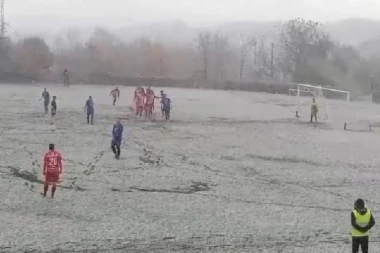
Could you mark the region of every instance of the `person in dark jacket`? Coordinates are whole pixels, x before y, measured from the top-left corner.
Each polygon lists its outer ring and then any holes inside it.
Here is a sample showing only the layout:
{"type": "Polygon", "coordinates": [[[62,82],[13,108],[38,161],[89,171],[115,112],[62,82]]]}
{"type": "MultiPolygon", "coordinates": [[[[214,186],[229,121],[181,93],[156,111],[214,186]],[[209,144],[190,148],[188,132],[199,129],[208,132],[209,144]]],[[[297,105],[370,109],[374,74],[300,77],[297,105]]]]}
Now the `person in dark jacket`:
{"type": "Polygon", "coordinates": [[[53,96],[53,99],[51,103],[51,124],[54,124],[54,118],[56,114],[57,110],[57,103],[56,96],[53,96]]]}
{"type": "Polygon", "coordinates": [[[118,119],[116,123],[113,127],[112,133],[113,137],[111,143],[111,148],[114,154],[115,154],[115,158],[118,159],[120,158],[120,152],[121,152],[120,148],[122,140],[123,132],[124,128],[122,124],[120,119],[118,119]]]}
{"type": "Polygon", "coordinates": [[[89,96],[89,98],[86,102],[85,106],[85,110],[87,114],[87,124],[91,124],[90,123],[93,125],[94,124],[93,120],[94,114],[94,103],[92,97],[93,96],[89,96]]]}
{"type": "Polygon", "coordinates": [[[50,100],[50,95],[46,88],[45,88],[42,94],[42,96],[40,100],[43,98],[44,100],[44,104],[45,114],[49,113],[48,112],[48,108],[50,100]]]}
{"type": "Polygon", "coordinates": [[[371,211],[367,208],[365,208],[364,200],[359,198],[355,201],[354,205],[354,209],[351,213],[351,222],[352,228],[351,232],[352,238],[352,253],[359,253],[359,247],[361,247],[363,253],[368,253],[369,235],[369,230],[375,225],[375,221],[371,211]]]}
{"type": "Polygon", "coordinates": [[[163,109],[165,117],[165,118],[167,121],[170,120],[170,113],[172,106],[171,107],[171,102],[170,97],[169,99],[165,93],[163,96],[162,102],[163,108],[163,109]]]}
{"type": "Polygon", "coordinates": [[[64,86],[68,86],[69,84],[69,74],[67,69],[65,69],[63,73],[64,82],[64,86]]]}

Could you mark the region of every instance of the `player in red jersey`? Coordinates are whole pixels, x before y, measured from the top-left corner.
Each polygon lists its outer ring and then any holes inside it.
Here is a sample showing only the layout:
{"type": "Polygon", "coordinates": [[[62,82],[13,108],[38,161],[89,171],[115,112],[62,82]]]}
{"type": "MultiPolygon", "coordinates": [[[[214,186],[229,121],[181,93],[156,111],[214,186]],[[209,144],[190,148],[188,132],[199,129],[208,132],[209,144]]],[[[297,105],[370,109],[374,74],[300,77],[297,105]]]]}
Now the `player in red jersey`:
{"type": "Polygon", "coordinates": [[[135,115],[137,118],[139,115],[141,119],[144,108],[145,100],[145,94],[141,92],[139,94],[138,92],[135,102],[136,113],[135,115]]]}
{"type": "Polygon", "coordinates": [[[144,109],[145,97],[145,93],[143,88],[141,87],[137,87],[137,88],[135,91],[134,95],[135,113],[135,117],[140,116],[141,118],[144,109]]]}
{"type": "Polygon", "coordinates": [[[50,185],[52,185],[51,197],[54,198],[54,195],[56,190],[56,186],[59,181],[59,177],[62,172],[62,158],[60,153],[54,150],[54,144],[49,144],[49,151],[45,154],[44,158],[43,175],[45,176],[44,191],[43,196],[46,197],[49,186],[50,185]]]}
{"type": "Polygon", "coordinates": [[[146,94],[145,106],[144,107],[145,112],[145,116],[152,115],[153,115],[154,107],[154,101],[156,97],[154,93],[154,91],[149,88],[148,87],[146,94]]]}
{"type": "Polygon", "coordinates": [[[114,97],[113,98],[113,104],[115,107],[115,104],[118,98],[120,98],[120,92],[119,87],[117,87],[111,91],[110,96],[114,97]]]}

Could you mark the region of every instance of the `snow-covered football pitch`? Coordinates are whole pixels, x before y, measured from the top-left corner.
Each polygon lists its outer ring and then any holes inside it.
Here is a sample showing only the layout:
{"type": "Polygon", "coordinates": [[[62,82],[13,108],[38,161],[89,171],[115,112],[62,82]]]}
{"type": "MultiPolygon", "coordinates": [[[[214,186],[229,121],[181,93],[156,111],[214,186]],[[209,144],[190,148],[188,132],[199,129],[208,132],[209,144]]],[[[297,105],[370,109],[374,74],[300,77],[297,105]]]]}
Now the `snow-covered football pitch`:
{"type": "MultiPolygon", "coordinates": [[[[0,85],[0,252],[241,252],[334,253],[350,251],[350,212],[356,199],[362,197],[376,217],[380,217],[380,135],[377,131],[376,121],[380,121],[380,107],[371,104],[328,100],[330,122],[307,124],[308,116],[295,119],[296,97],[261,93],[163,88],[173,102],[172,120],[165,123],[156,104],[156,121],[124,119],[125,136],[123,141],[121,159],[115,160],[110,148],[112,126],[117,118],[131,116],[128,110],[133,98],[133,88],[121,87],[121,98],[114,108],[110,95],[111,86],[74,86],[68,87],[46,86],[51,95],[57,95],[58,110],[55,123],[51,125],[49,116],[44,115],[42,101],[38,101],[44,86],[0,85]],[[50,143],[54,143],[65,159],[62,182],[54,200],[41,198],[42,158],[50,143]],[[87,96],[93,96],[96,105],[95,126],[87,125],[83,109],[87,96]],[[371,131],[366,131],[365,123],[354,131],[343,131],[343,122],[364,122],[368,118],[373,126],[371,131]]],[[[380,248],[380,230],[375,226],[371,235],[370,249],[380,248]]],[[[154,88],[157,95],[162,88],[154,88]]]]}

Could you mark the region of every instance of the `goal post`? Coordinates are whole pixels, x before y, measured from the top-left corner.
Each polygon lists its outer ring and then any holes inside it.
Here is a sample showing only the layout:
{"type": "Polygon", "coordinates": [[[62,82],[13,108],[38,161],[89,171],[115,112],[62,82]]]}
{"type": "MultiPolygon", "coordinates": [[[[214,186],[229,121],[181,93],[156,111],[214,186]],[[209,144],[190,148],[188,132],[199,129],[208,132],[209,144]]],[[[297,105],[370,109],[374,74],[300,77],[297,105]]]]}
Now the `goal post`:
{"type": "MultiPolygon", "coordinates": [[[[325,120],[330,118],[328,104],[326,99],[334,99],[343,100],[349,103],[350,99],[350,92],[327,87],[324,87],[320,85],[301,84],[297,84],[296,94],[297,98],[297,102],[296,117],[300,117],[305,116],[309,117],[311,115],[308,113],[302,113],[304,112],[308,112],[307,107],[310,111],[311,104],[312,102],[311,98],[315,98],[318,108],[319,106],[318,114],[318,118],[325,120]]],[[[289,90],[289,94],[295,90],[293,89],[289,90]]]]}
{"type": "Polygon", "coordinates": [[[297,84],[297,89],[289,89],[289,94],[296,91],[297,97],[298,97],[304,93],[308,93],[313,95],[314,96],[313,90],[316,91],[328,91],[332,93],[335,93],[340,94],[342,95],[336,96],[329,96],[330,98],[343,99],[347,101],[348,103],[350,100],[350,92],[348,91],[340,90],[332,88],[324,87],[320,85],[319,86],[307,84],[297,84]]]}

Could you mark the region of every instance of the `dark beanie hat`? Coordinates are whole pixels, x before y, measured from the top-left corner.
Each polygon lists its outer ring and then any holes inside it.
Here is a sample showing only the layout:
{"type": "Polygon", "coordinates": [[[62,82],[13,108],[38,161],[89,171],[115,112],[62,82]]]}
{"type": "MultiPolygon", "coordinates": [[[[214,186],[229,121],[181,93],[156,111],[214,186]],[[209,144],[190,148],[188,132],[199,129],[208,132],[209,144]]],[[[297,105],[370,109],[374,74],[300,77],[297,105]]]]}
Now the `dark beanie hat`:
{"type": "Polygon", "coordinates": [[[355,206],[358,208],[364,208],[365,207],[364,200],[360,198],[355,201],[355,206]]]}

